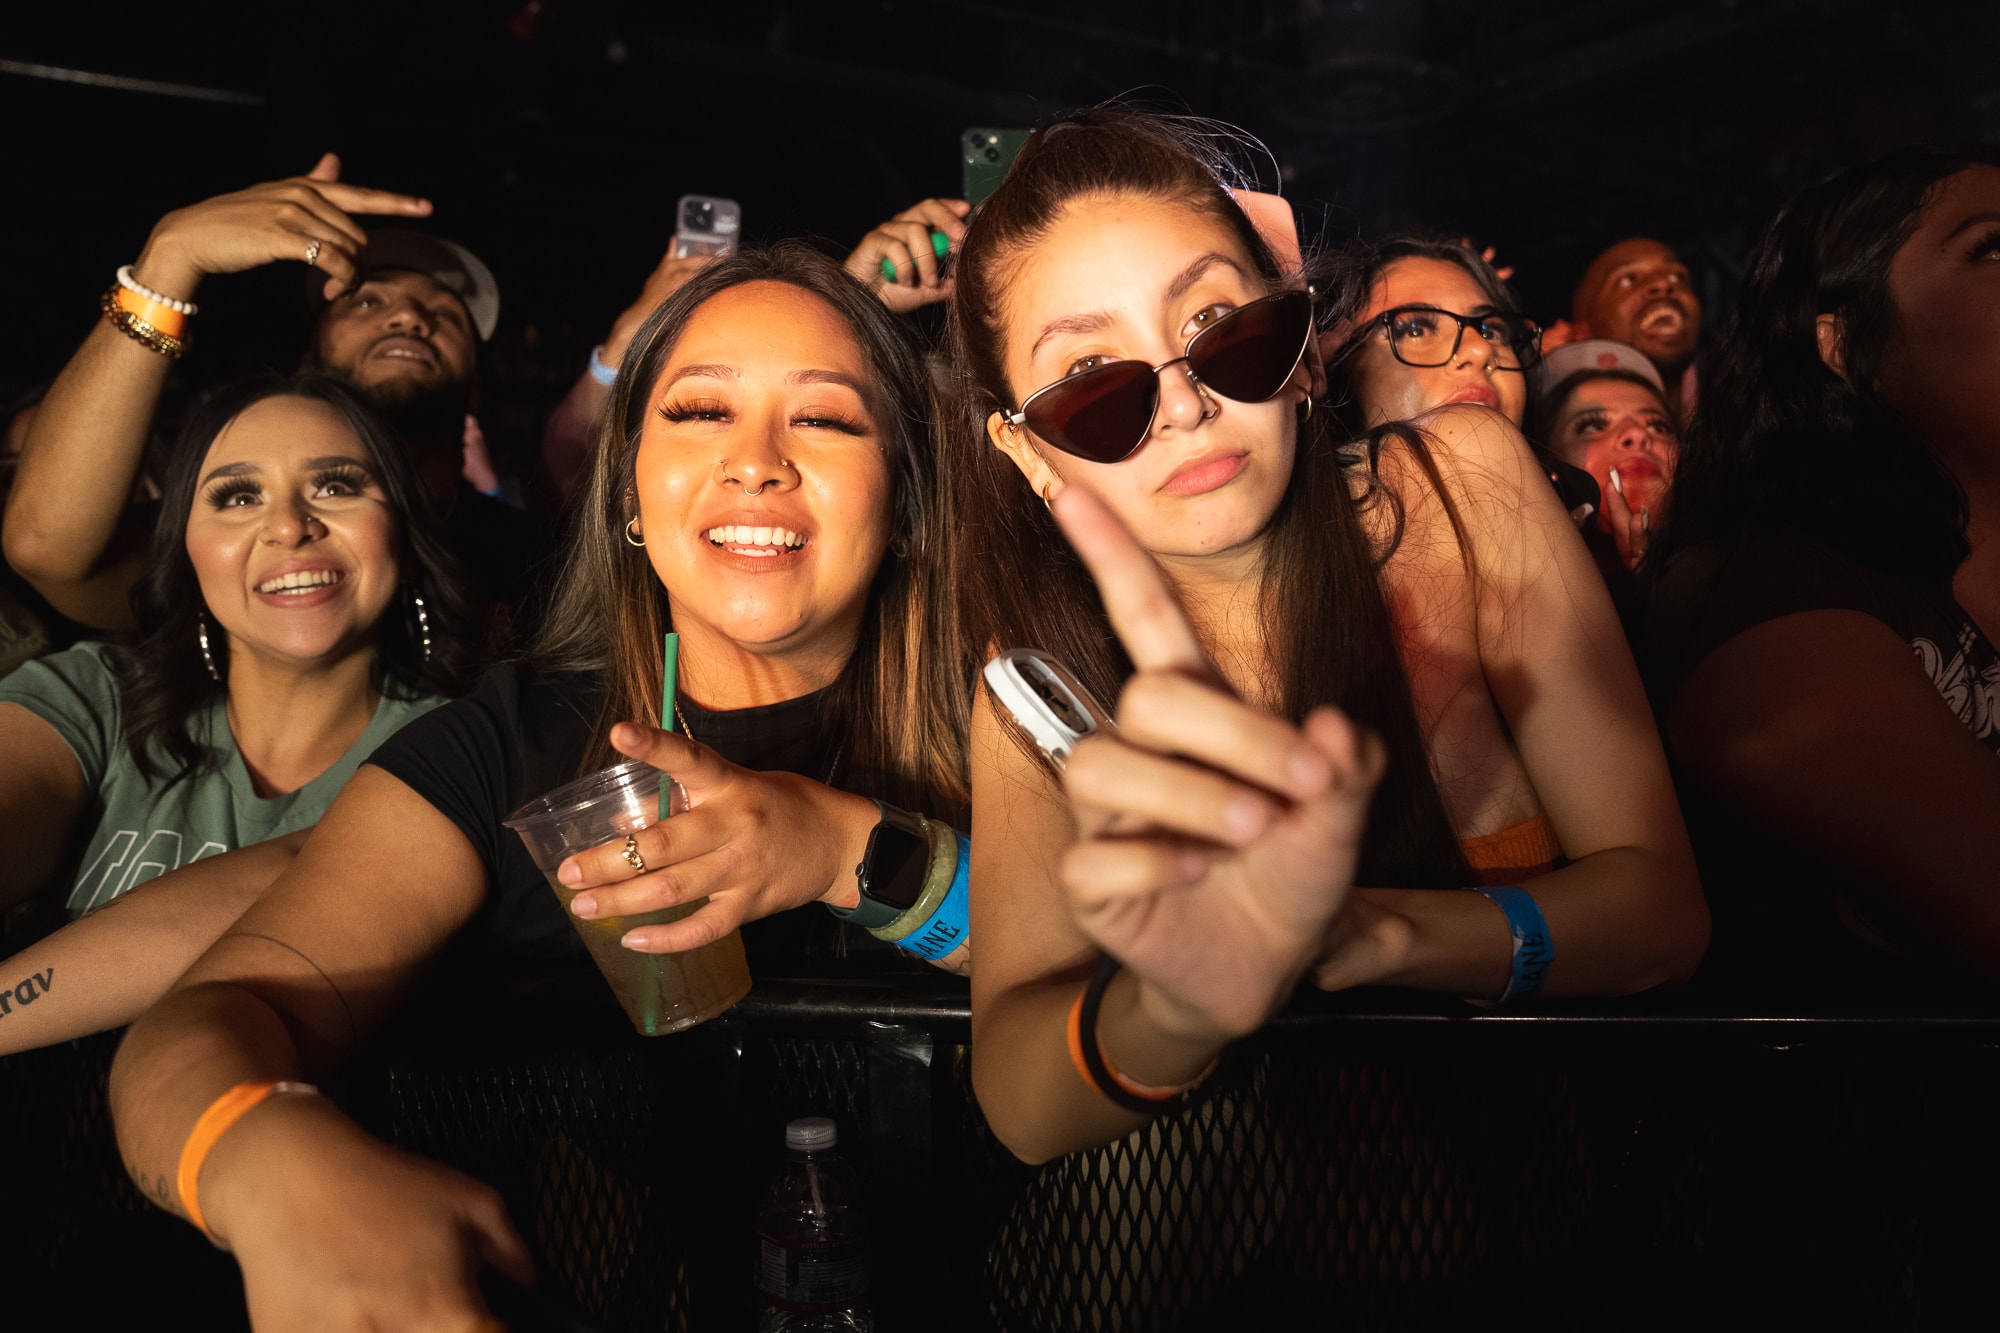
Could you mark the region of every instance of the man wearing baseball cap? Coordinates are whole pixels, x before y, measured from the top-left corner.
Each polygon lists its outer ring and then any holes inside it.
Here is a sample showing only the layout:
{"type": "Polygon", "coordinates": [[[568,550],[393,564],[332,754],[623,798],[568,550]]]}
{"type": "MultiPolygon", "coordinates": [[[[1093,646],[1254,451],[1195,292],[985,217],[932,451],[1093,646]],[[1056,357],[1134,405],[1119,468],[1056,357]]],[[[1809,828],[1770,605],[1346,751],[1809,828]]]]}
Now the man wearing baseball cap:
{"type": "Polygon", "coordinates": [[[464,428],[476,389],[477,343],[491,336],[498,318],[498,288],[485,265],[455,242],[407,228],[361,229],[355,216],[425,217],[433,210],[428,200],[341,183],[339,158],[327,153],[310,173],[217,197],[169,213],[157,223],[135,263],[120,269],[103,298],[101,319],[41,402],[23,448],[1,531],[8,562],[63,613],[92,626],[123,629],[132,623],[128,595],[146,553],[150,511],[125,505],[168,374],[200,312],[196,297],[203,278],[290,260],[311,266],[309,298],[314,310],[307,359],[360,389],[413,454],[460,555],[503,620],[522,601],[535,535],[521,512],[480,494],[461,480],[464,428]]]}

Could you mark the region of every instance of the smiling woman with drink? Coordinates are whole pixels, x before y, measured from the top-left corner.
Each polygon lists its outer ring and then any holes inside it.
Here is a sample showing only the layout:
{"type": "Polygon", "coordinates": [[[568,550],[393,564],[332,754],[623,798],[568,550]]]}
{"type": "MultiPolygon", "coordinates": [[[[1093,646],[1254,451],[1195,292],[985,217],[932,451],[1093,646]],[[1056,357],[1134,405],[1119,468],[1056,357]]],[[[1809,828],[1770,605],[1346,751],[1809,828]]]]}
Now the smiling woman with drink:
{"type": "Polygon", "coordinates": [[[482,1260],[521,1276],[526,1255],[489,1189],[372,1140],[322,1097],[291,1095],[260,1102],[206,1148],[211,1132],[263,1084],[325,1071],[392,1013],[409,986],[461,933],[523,955],[578,952],[577,937],[535,859],[501,820],[522,803],[627,754],[667,771],[686,793],[687,811],[555,864],[570,913],[588,927],[617,929],[627,951],[674,952],[716,941],[747,920],[751,958],[796,955],[831,918],[781,910],[818,901],[869,920],[854,867],[875,862],[888,825],[921,827],[958,846],[952,830],[851,793],[857,790],[934,815],[948,813],[960,776],[965,687],[953,658],[916,655],[918,609],[936,600],[925,558],[943,550],[929,502],[928,382],[922,363],[879,302],[820,255],[793,248],[742,254],[705,269],[659,308],[627,351],[536,668],[506,667],[365,766],[286,876],[133,1031],[114,1071],[114,1109],[127,1162],[148,1193],[232,1247],[243,1269],[252,1319],[260,1328],[412,1327],[428,1314],[469,1324],[480,1306],[472,1275],[482,1260]],[[662,698],[662,631],[680,635],[679,691],[662,698]],[[684,920],[623,928],[617,919],[707,899],[684,920]],[[678,736],[633,722],[676,716],[678,736]]]}
{"type": "Polygon", "coordinates": [[[60,890],[69,916],[93,912],[144,886],[135,904],[62,930],[6,964],[10,985],[41,993],[0,1032],[0,1050],[21,1049],[128,1021],[205,948],[270,880],[371,750],[463,686],[471,658],[460,578],[407,457],[347,387],[315,375],[254,380],[222,392],[192,421],[170,465],[147,574],[134,591],[138,633],[118,645],[88,644],[25,666],[0,683],[0,863],[7,866],[0,907],[60,890]]]}

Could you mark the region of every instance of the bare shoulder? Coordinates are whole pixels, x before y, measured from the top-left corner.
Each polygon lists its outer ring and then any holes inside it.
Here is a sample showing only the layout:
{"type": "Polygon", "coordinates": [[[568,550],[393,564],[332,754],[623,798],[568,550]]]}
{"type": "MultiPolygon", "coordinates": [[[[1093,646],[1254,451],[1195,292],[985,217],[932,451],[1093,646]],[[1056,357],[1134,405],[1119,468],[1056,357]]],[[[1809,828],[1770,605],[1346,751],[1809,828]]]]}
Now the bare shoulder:
{"type": "MultiPolygon", "coordinates": [[[[1435,409],[1412,420],[1408,425],[1417,433],[1438,475],[1454,502],[1480,504],[1497,501],[1517,504],[1524,494],[1549,489],[1541,468],[1522,432],[1497,411],[1476,405],[1456,404],[1435,409]]],[[[1384,450],[1384,471],[1398,467],[1397,481],[1429,480],[1409,447],[1384,450]]]]}

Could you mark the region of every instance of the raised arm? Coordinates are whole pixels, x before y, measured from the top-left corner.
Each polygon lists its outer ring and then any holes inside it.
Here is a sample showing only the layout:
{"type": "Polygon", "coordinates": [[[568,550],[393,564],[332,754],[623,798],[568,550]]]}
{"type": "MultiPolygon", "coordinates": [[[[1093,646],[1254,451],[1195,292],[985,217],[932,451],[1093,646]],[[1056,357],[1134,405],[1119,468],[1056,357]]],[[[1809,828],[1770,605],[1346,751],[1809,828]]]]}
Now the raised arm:
{"type": "Polygon", "coordinates": [[[596,432],[610,398],[611,382],[635,333],[656,308],[703,266],[714,261],[712,256],[677,257],[670,249],[646,280],[634,301],[615,319],[602,345],[593,351],[592,361],[546,421],[541,448],[541,466],[558,500],[565,499],[588,477],[597,444],[596,432]]]}
{"type": "Polygon", "coordinates": [[[216,940],[292,861],[310,829],[205,859],[140,886],[0,963],[0,1009],[7,1009],[6,995],[19,996],[25,983],[33,1003],[15,1003],[0,1024],[0,1057],[128,1024],[164,994],[175,979],[216,940]]]}
{"type": "MultiPolygon", "coordinates": [[[[1620,996],[1691,975],[1707,944],[1708,913],[1652,715],[1601,576],[1523,438],[1496,413],[1455,407],[1423,420],[1446,486],[1458,509],[1470,547],[1480,670],[1570,864],[1522,883],[1539,907],[1555,950],[1542,993],[1554,996],[1620,996]]],[[[1335,931],[1341,942],[1319,977],[1321,985],[1394,984],[1490,1000],[1508,985],[1513,942],[1506,918],[1483,896],[1463,892],[1371,889],[1355,894],[1353,910],[1335,931]]],[[[1459,550],[1426,483],[1406,463],[1386,469],[1411,514],[1399,579],[1463,580],[1459,550]]]]}
{"type": "MultiPolygon", "coordinates": [[[[144,558],[145,534],[121,530],[153,416],[170,367],[170,360],[100,319],[44,398],[29,430],[1,527],[7,561],[64,615],[106,628],[129,627],[131,613],[124,597],[144,558]]],[[[314,265],[326,272],[329,297],[346,286],[365,235],[349,214],[425,215],[431,206],[423,200],[339,183],[339,159],[328,153],[309,174],[218,197],[169,213],[156,224],[132,270],[138,283],[175,300],[193,300],[204,277],[288,260],[305,261],[311,246],[314,265]]]]}
{"type": "Polygon", "coordinates": [[[2000,855],[2000,762],[1960,723],[1904,640],[1884,624],[1855,610],[1822,610],[1789,615],[1757,625],[1725,641],[1697,666],[1669,702],[1663,721],[1683,771],[1770,834],[1856,875],[1897,915],[1920,927],[1932,947],[1992,976],[2000,976],[2000,898],[1992,890],[2000,855]]]}
{"type": "Polygon", "coordinates": [[[72,852],[77,822],[88,795],[82,769],[75,755],[56,730],[28,709],[12,702],[0,704],[0,796],[0,865],[7,869],[0,877],[0,913],[52,888],[72,852]]]}
{"type": "Polygon", "coordinates": [[[1092,736],[1077,748],[1064,772],[1063,800],[1003,733],[983,696],[975,705],[972,745],[974,812],[972,926],[980,957],[973,974],[973,1076],[979,1100],[996,1134],[1023,1160],[1038,1161],[1112,1140],[1147,1120],[1086,1081],[1069,1055],[1070,1014],[1100,953],[1125,964],[1104,989],[1094,1033],[1082,1030],[1080,1045],[1095,1041],[1108,1066],[1138,1086],[1158,1092],[1192,1085],[1232,1039],[1255,1031],[1289,998],[1348,891],[1369,803],[1385,762],[1382,745],[1332,709],[1317,709],[1299,729],[1243,704],[1223,686],[1158,569],[1109,511],[1077,485],[1054,497],[1056,515],[1096,579],[1114,626],[1137,668],[1118,703],[1119,736],[1092,736]]]}
{"type": "MultiPolygon", "coordinates": [[[[327,1071],[389,1016],[418,976],[477,910],[485,891],[483,866],[458,827],[400,781],[365,764],[336,800],[292,866],[132,1029],[112,1069],[111,1099],[121,1150],[136,1182],[162,1207],[185,1216],[174,1184],[182,1150],[198,1118],[226,1090],[245,1081],[313,1079],[327,1071]]],[[[400,1153],[370,1138],[322,1097],[284,1094],[259,1104],[220,1137],[198,1173],[198,1201],[211,1233],[237,1253],[253,1324],[260,1329],[465,1328],[484,1312],[473,1283],[481,1260],[525,1281],[529,1263],[493,1192],[461,1175],[400,1153]]]]}

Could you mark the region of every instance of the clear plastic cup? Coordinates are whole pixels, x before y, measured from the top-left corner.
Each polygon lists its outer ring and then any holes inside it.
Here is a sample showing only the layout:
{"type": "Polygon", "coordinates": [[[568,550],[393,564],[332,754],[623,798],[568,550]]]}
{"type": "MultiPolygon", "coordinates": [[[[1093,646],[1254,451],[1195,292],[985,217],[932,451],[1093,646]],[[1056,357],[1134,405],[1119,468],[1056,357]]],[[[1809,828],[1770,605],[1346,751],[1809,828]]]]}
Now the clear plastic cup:
{"type": "Polygon", "coordinates": [[[661,772],[643,761],[630,761],[563,785],[523,805],[503,822],[520,835],[535,863],[551,885],[587,949],[638,1032],[649,1036],[681,1031],[726,1011],[750,991],[751,980],[740,935],[735,931],[704,947],[677,954],[647,954],[624,948],[619,941],[633,927],[674,921],[690,914],[706,899],[638,915],[583,919],[569,913],[569,904],[579,891],[560,883],[555,876],[562,861],[573,853],[608,843],[622,843],[630,834],[658,822],[661,772]]]}

